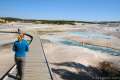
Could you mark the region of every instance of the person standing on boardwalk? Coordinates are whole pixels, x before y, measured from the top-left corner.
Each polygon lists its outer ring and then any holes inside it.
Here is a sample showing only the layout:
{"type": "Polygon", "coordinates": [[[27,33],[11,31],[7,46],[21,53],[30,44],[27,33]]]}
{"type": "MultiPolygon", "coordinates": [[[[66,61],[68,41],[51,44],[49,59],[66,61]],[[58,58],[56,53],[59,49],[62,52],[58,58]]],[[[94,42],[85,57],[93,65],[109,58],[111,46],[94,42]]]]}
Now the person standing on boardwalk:
{"type": "Polygon", "coordinates": [[[25,34],[21,33],[17,33],[19,34],[16,41],[14,43],[13,47],[13,51],[15,51],[15,61],[17,68],[17,75],[16,76],[18,80],[22,80],[23,74],[23,70],[25,62],[26,52],[30,51],[29,50],[29,46],[32,41],[33,38],[31,38],[33,37],[29,35],[24,33],[25,34]],[[24,35],[26,35],[30,37],[31,39],[29,43],[28,44],[27,40],[24,39],[24,35]]]}

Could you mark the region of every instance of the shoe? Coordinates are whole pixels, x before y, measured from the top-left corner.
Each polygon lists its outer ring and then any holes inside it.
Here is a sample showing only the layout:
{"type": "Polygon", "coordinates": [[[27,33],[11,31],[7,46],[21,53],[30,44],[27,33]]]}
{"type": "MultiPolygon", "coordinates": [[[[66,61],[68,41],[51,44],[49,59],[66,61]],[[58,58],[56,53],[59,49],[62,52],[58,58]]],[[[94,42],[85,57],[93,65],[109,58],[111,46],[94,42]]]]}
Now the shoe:
{"type": "Polygon", "coordinates": [[[17,80],[20,80],[20,76],[18,75],[16,75],[17,80]]]}

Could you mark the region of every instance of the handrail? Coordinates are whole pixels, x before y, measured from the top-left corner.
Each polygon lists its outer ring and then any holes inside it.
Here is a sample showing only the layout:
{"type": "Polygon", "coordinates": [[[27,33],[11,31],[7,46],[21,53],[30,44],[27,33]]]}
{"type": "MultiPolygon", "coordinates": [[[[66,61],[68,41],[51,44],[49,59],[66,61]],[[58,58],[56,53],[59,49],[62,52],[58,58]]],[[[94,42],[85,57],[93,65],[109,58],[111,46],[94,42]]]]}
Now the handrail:
{"type": "Polygon", "coordinates": [[[10,71],[14,68],[15,64],[3,75],[0,79],[1,80],[2,80],[8,75],[10,71]]]}
{"type": "Polygon", "coordinates": [[[39,37],[41,45],[44,57],[45,57],[45,61],[46,63],[50,74],[51,80],[54,80],[52,74],[49,64],[47,58],[45,54],[45,51],[44,51],[42,42],[40,38],[39,37]]]}

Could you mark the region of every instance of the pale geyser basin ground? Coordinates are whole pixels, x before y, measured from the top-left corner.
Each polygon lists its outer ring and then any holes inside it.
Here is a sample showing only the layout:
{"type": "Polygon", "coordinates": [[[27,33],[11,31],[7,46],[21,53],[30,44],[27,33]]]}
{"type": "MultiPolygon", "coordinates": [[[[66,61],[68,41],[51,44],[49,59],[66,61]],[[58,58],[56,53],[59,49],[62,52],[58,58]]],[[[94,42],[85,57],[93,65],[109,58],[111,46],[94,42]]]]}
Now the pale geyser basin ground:
{"type": "MultiPolygon", "coordinates": [[[[72,34],[72,35],[68,32],[62,32],[58,33],[50,33],[45,35],[41,35],[40,38],[43,39],[43,45],[45,52],[46,55],[51,68],[52,68],[52,70],[55,78],[56,76],[57,80],[64,80],[64,77],[61,76],[70,75],[71,73],[72,72],[77,73],[79,72],[78,69],[74,68],[77,65],[79,66],[79,70],[80,69],[83,70],[80,67],[80,65],[87,67],[91,66],[94,67],[98,67],[99,63],[104,61],[113,63],[113,65],[120,69],[120,56],[112,55],[115,54],[120,54],[120,53],[119,49],[117,52],[113,50],[111,55],[109,52],[111,51],[106,51],[110,49],[106,49],[103,46],[103,48],[99,50],[100,49],[94,49],[87,47],[85,47],[81,45],[79,45],[80,40],[82,40],[79,35],[77,36],[72,34]],[[54,73],[55,69],[57,74],[54,73]],[[70,66],[74,66],[74,67],[70,67],[70,66]],[[55,65],[58,64],[60,65],[55,65]],[[76,42],[77,40],[77,44],[76,42]],[[78,38],[75,38],[76,37],[78,38]]],[[[114,38],[111,36],[101,35],[101,33],[99,37],[99,35],[97,36],[96,34],[98,40],[100,40],[102,44],[102,39],[104,43],[105,44],[104,40],[105,41],[111,43],[111,40],[109,40],[114,38]]],[[[101,48],[100,45],[96,46],[99,48],[101,48]]],[[[86,38],[87,41],[90,39],[86,38]]],[[[94,34],[93,36],[94,38],[94,34]]],[[[75,76],[74,77],[75,79],[75,76]]]]}
{"type": "MultiPolygon", "coordinates": [[[[74,46],[77,44],[68,45],[70,44],[67,45],[63,43],[60,43],[65,40],[66,41],[70,41],[66,39],[65,38],[64,33],[61,33],[62,36],[60,36],[56,35],[60,33],[54,33],[53,35],[49,34],[51,35],[47,34],[49,35],[43,35],[39,37],[44,40],[48,40],[48,43],[45,43],[46,46],[44,47],[48,53],[52,50],[53,52],[54,55],[55,53],[55,55],[60,52],[63,52],[65,56],[68,52],[70,56],[71,56],[70,58],[72,61],[72,56],[77,55],[75,54],[78,53],[78,55],[76,56],[80,57],[82,58],[79,58],[82,59],[83,58],[84,59],[85,58],[84,57],[81,57],[81,56],[81,54],[86,55],[87,55],[89,56],[88,57],[85,57],[87,58],[89,58],[89,57],[90,56],[94,56],[93,55],[97,58],[92,58],[95,59],[101,60],[105,61],[103,59],[98,59],[100,58],[97,56],[101,56],[101,58],[103,57],[103,58],[107,57],[106,58],[112,57],[110,58],[114,58],[114,56],[116,60],[118,60],[118,63],[120,59],[119,58],[119,56],[110,55],[109,53],[106,53],[106,51],[102,52],[103,51],[95,50],[93,48],[93,50],[90,48],[91,49],[81,46],[82,45],[78,46],[74,46]],[[57,47],[57,45],[63,47],[63,48],[59,50],[55,50],[58,48],[54,48],[56,46],[57,47]],[[118,59],[116,59],[117,56],[118,58],[118,59]],[[58,51],[56,52],[53,51],[58,51]],[[65,52],[66,50],[67,52],[65,52]],[[72,54],[71,52],[72,50],[72,54]]],[[[91,61],[88,60],[88,62],[92,63],[91,62],[91,61]]],[[[76,59],[74,56],[73,59],[76,59]]],[[[109,59],[112,61],[114,60],[109,59]]],[[[119,50],[118,53],[119,55],[119,50]]],[[[57,56],[60,57],[62,56],[57,56]]],[[[62,60],[64,60],[63,58],[62,60]]],[[[81,60],[83,61],[85,60],[83,60],[81,60]]],[[[98,60],[94,60],[96,61],[98,60]]]]}
{"type": "Polygon", "coordinates": [[[93,66],[97,66],[98,63],[104,61],[109,61],[115,63],[113,62],[117,63],[115,64],[120,66],[120,62],[119,64],[120,59],[119,56],[113,56],[108,54],[102,53],[98,51],[94,51],[86,48],[74,46],[69,46],[61,44],[49,43],[44,43],[44,48],[48,59],[50,63],[51,63],[68,62],[66,61],[71,62],[77,62],[83,64],[87,66],[91,65],[93,66]]]}
{"type": "Polygon", "coordinates": [[[12,50],[12,45],[9,44],[14,41],[16,39],[16,35],[15,34],[11,34],[1,33],[0,36],[0,77],[2,77],[6,72],[7,71],[11,68],[9,67],[12,67],[14,63],[14,52],[12,50]],[[4,45],[4,44],[8,44],[9,45],[4,45]]]}
{"type": "Polygon", "coordinates": [[[0,47],[0,77],[2,77],[6,72],[7,71],[11,68],[9,67],[12,67],[14,63],[14,54],[11,47],[13,46],[4,46],[4,48],[2,47],[0,47]]]}
{"type": "MultiPolygon", "coordinates": [[[[79,41],[82,39],[80,38],[74,38],[75,36],[67,33],[65,32],[60,33],[62,32],[59,33],[50,33],[45,35],[41,35],[40,38],[44,40],[41,41],[43,41],[43,45],[45,52],[46,55],[51,68],[54,70],[52,71],[56,70],[56,72],[58,74],[54,74],[53,72],[54,76],[56,76],[57,80],[63,80],[65,79],[60,77],[62,77],[62,73],[65,74],[65,70],[68,70],[66,73],[67,76],[68,75],[72,73],[69,73],[69,70],[71,72],[79,73],[77,72],[79,71],[75,69],[77,68],[68,67],[72,65],[72,66],[79,65],[83,65],[87,67],[91,66],[93,67],[97,67],[99,63],[105,61],[113,63],[114,65],[115,66],[120,69],[120,56],[111,55],[109,52],[96,50],[89,48],[84,47],[78,44],[79,43],[74,43],[74,42],[72,43],[68,41],[72,40],[79,41]],[[54,64],[64,64],[64,66],[56,65],[54,64]],[[67,46],[66,44],[67,41],[67,46]],[[73,44],[71,45],[68,44],[73,44]],[[56,75],[59,74],[61,75],[56,75]],[[65,44],[64,42],[65,40],[65,44]],[[68,66],[65,66],[66,65],[68,66]],[[68,73],[68,74],[67,73],[68,72],[68,73]]],[[[119,54],[120,53],[119,50],[117,54],[119,54]]],[[[104,40],[106,39],[102,39],[100,40],[104,40]]],[[[113,51],[112,53],[114,53],[113,51]]]]}
{"type": "MultiPolygon", "coordinates": [[[[120,55],[120,51],[118,48],[117,50],[115,46],[113,49],[113,45],[111,44],[113,44],[112,39],[113,39],[111,35],[110,37],[112,38],[108,39],[109,36],[104,35],[99,37],[99,34],[96,38],[95,36],[95,40],[93,37],[92,39],[90,34],[89,37],[91,38],[82,38],[81,36],[71,35],[70,32],[63,32],[65,33],[61,32],[59,33],[51,33],[44,35],[40,36],[44,39],[46,39],[51,41],[52,42],[56,43],[60,43],[71,46],[77,46],[86,48],[91,49],[97,51],[99,51],[114,55],[119,56],[120,55]],[[107,36],[107,40],[106,38],[107,36]]],[[[118,47],[119,49],[119,46],[118,47]]]]}
{"type": "MultiPolygon", "coordinates": [[[[85,70],[83,69],[79,66],[79,64],[83,66],[87,67],[91,66],[94,67],[98,66],[99,62],[107,61],[110,62],[114,63],[115,66],[119,68],[120,68],[120,57],[118,56],[114,56],[104,53],[102,53],[98,51],[94,51],[86,48],[74,46],[69,46],[61,44],[50,43],[48,42],[43,44],[44,50],[46,55],[51,68],[52,69],[58,70],[55,72],[58,72],[58,74],[55,74],[53,71],[53,74],[55,78],[55,79],[60,80],[64,80],[64,77],[61,76],[64,75],[62,76],[70,75],[72,73],[76,73],[76,75],[79,71],[79,69],[81,70],[85,70]],[[57,65],[54,64],[63,64],[63,66],[57,65]],[[75,67],[77,66],[75,65],[78,65],[78,69],[74,68],[75,67]],[[74,66],[74,67],[70,67],[70,66],[74,66]]],[[[70,78],[70,77],[71,76],[67,77],[70,78]]],[[[74,77],[75,79],[75,76],[74,77]]]]}
{"type": "MultiPolygon", "coordinates": [[[[95,44],[104,45],[104,43],[108,42],[112,43],[111,42],[115,45],[112,47],[116,47],[119,48],[120,46],[119,41],[119,37],[118,33],[114,36],[114,34],[113,33],[117,30],[115,29],[119,29],[119,25],[118,27],[108,27],[103,25],[91,24],[87,24],[81,25],[83,24],[75,25],[56,25],[40,24],[14,24],[16,25],[8,26],[6,27],[15,27],[15,32],[19,26],[22,28],[33,30],[32,29],[39,31],[40,29],[40,33],[42,32],[50,34],[51,35],[46,35],[40,36],[42,39],[48,40],[48,42],[43,43],[44,48],[45,52],[46,55],[49,63],[50,63],[50,67],[53,68],[59,69],[63,68],[73,72],[77,72],[76,69],[72,68],[73,67],[57,66],[52,63],[62,63],[67,62],[67,63],[71,62],[75,62],[86,66],[92,65],[90,66],[97,66],[99,62],[106,61],[108,61],[113,62],[118,68],[120,65],[120,57],[118,56],[114,56],[104,52],[92,50],[84,47],[70,45],[66,45],[62,43],[62,44],[57,42],[59,42],[59,38],[69,39],[70,40],[74,40],[80,42],[81,40],[84,41],[84,40],[88,42],[88,43],[95,44]],[[113,38],[108,41],[106,41],[106,39],[94,39],[96,40],[90,39],[80,38],[80,36],[76,35],[72,35],[68,32],[71,31],[80,31],[78,32],[85,31],[87,32],[92,31],[90,32],[104,33],[110,35],[115,37],[113,38]],[[61,31],[62,33],[57,32],[59,33],[55,34],[57,33],[53,33],[57,31],[61,31]],[[95,41],[97,40],[97,42],[95,41]]],[[[10,55],[9,52],[5,52],[9,55],[10,55]]],[[[14,59],[11,57],[10,57],[10,59],[14,59]]],[[[11,50],[11,49],[12,48],[8,49],[11,50]]],[[[3,53],[5,53],[4,52],[0,52],[3,53]]],[[[3,63],[2,60],[1,63],[3,63]]],[[[7,58],[6,61],[7,63],[7,58]]],[[[14,60],[10,60],[12,61],[14,60]]],[[[13,53],[12,54],[13,56],[13,53]]]]}

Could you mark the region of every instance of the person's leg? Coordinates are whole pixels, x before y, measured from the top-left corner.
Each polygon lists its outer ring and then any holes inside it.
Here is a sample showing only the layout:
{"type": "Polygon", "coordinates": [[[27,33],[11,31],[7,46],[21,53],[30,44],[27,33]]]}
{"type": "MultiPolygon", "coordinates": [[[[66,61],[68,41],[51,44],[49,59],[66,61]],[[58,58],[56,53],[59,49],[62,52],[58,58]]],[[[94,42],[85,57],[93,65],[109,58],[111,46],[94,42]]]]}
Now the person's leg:
{"type": "Polygon", "coordinates": [[[22,60],[20,59],[18,67],[18,73],[20,77],[20,80],[21,80],[22,76],[22,60]]]}
{"type": "Polygon", "coordinates": [[[16,77],[19,78],[20,78],[20,62],[19,58],[15,57],[15,60],[17,72],[16,77]]]}
{"type": "Polygon", "coordinates": [[[22,57],[20,58],[15,57],[16,66],[17,70],[17,75],[15,75],[19,78],[21,79],[19,80],[22,80],[24,68],[25,62],[25,58],[22,57]]]}
{"type": "Polygon", "coordinates": [[[26,59],[25,57],[23,58],[22,59],[22,78],[23,80],[24,72],[24,71],[26,59]]]}
{"type": "Polygon", "coordinates": [[[23,58],[20,58],[20,60],[18,70],[19,70],[20,80],[22,80],[23,76],[24,66],[25,62],[25,58],[21,57],[23,58]]]}

